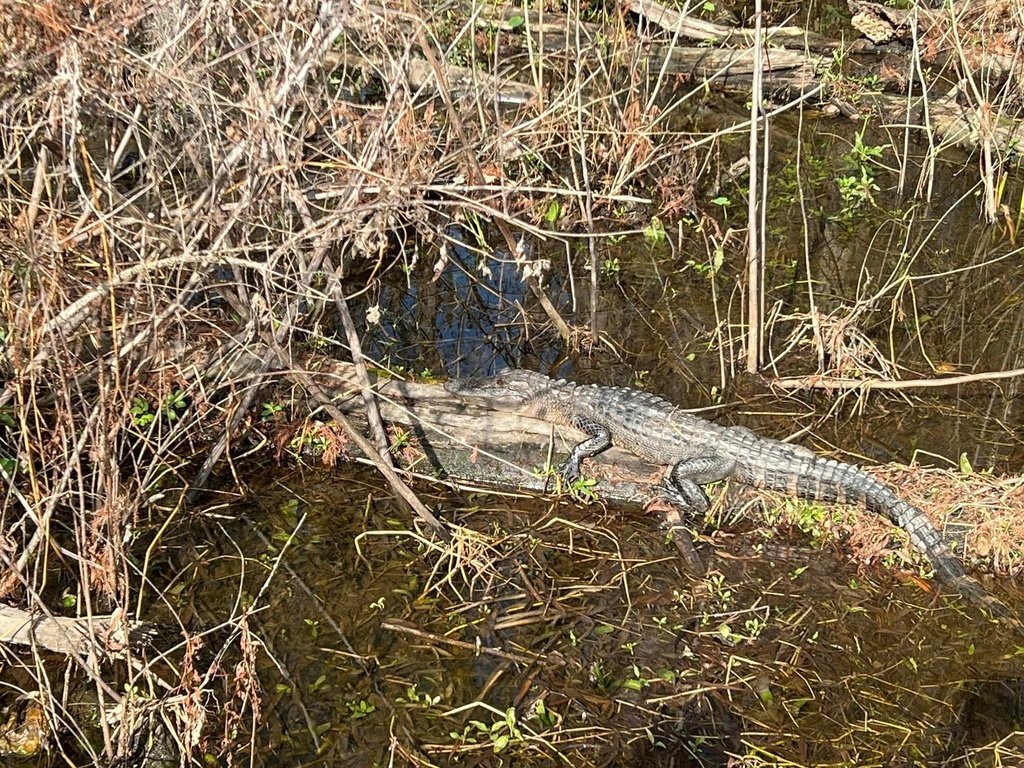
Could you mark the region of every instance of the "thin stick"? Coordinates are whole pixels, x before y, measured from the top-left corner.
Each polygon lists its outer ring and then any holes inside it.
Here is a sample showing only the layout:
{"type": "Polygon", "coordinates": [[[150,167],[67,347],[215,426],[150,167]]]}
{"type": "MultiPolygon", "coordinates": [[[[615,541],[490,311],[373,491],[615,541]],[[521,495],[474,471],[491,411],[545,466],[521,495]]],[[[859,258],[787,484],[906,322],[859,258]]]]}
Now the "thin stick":
{"type": "Polygon", "coordinates": [[[360,340],[351,315],[341,282],[341,269],[340,264],[336,271],[332,292],[337,310],[345,332],[361,393],[366,409],[367,420],[370,432],[376,442],[380,458],[390,466],[394,466],[390,452],[387,433],[382,420],[372,388],[372,384],[365,363],[360,340]]]}
{"type": "MultiPolygon", "coordinates": [[[[449,539],[446,528],[427,508],[390,465],[382,459],[373,446],[352,424],[341,410],[331,402],[330,396],[304,371],[288,365],[286,376],[302,386],[319,402],[328,414],[342,427],[346,434],[383,475],[396,493],[408,504],[415,514],[444,539],[449,539]]],[[[282,363],[290,363],[288,355],[268,333],[266,339],[272,345],[282,363]]]]}
{"type": "MultiPolygon", "coordinates": [[[[444,72],[424,31],[421,27],[417,32],[417,39],[424,55],[434,70],[437,79],[438,89],[442,96],[449,119],[463,146],[465,159],[472,183],[483,183],[484,175],[463,128],[462,122],[454,105],[444,72]]],[[[526,276],[525,281],[539,303],[565,342],[569,343],[573,335],[571,328],[561,316],[541,287],[535,276],[526,276]]],[[[494,221],[504,239],[510,255],[515,256],[522,252],[522,244],[518,242],[508,225],[497,217],[494,221]]]]}
{"type": "Polygon", "coordinates": [[[1020,377],[1024,377],[1024,367],[1012,370],[988,372],[955,376],[939,379],[920,379],[898,380],[825,378],[812,376],[779,378],[771,381],[771,387],[787,390],[812,389],[833,390],[898,390],[922,388],[937,388],[979,382],[999,380],[1020,377]]]}
{"type": "Polygon", "coordinates": [[[460,640],[425,631],[408,625],[386,620],[381,623],[381,628],[392,631],[407,634],[436,643],[479,652],[494,656],[511,661],[529,664],[545,660],[542,656],[533,657],[507,652],[502,650],[460,640]]]}
{"type": "Polygon", "coordinates": [[[748,234],[747,279],[747,324],[746,369],[750,374],[758,371],[761,360],[762,336],[761,258],[758,225],[758,171],[759,167],[758,128],[761,108],[763,71],[762,56],[762,0],[755,0],[754,59],[751,105],[749,152],[748,234]]]}

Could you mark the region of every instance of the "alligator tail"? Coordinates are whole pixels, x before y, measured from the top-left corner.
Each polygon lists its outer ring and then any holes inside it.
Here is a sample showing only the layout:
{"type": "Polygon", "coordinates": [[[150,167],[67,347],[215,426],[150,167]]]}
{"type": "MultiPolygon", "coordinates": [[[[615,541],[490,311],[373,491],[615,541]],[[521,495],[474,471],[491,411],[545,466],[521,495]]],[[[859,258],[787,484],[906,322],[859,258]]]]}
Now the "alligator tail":
{"type": "MultiPolygon", "coordinates": [[[[1004,604],[988,592],[982,584],[970,575],[923,511],[898,497],[892,489],[857,466],[806,454],[797,473],[790,476],[784,487],[801,498],[862,505],[870,511],[886,517],[894,524],[907,532],[914,547],[929,559],[938,580],[947,585],[971,602],[984,608],[993,616],[1009,620],[1011,624],[1019,625],[1018,620],[1004,604]]],[[[766,473],[759,484],[774,487],[783,486],[766,473]]]]}
{"type": "Polygon", "coordinates": [[[986,609],[995,617],[1008,618],[1012,616],[1009,608],[988,592],[983,585],[966,571],[960,559],[954,554],[937,529],[923,511],[896,496],[887,486],[864,472],[871,485],[865,496],[864,503],[868,510],[886,516],[896,525],[907,531],[914,546],[927,556],[935,572],[937,579],[955,590],[966,599],[986,609]]]}

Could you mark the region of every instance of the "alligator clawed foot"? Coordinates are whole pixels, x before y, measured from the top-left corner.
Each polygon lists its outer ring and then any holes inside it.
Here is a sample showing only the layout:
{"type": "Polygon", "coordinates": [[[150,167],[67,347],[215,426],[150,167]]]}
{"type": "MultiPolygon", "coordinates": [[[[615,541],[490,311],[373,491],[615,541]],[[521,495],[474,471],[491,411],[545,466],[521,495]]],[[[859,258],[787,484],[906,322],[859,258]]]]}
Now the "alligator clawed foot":
{"type": "Polygon", "coordinates": [[[579,466],[569,462],[565,462],[556,470],[556,474],[561,484],[563,489],[568,489],[581,478],[581,472],[579,466]]]}
{"type": "Polygon", "coordinates": [[[692,483],[680,484],[667,479],[662,485],[662,491],[664,495],[672,504],[691,515],[703,515],[710,507],[710,502],[705,492],[698,486],[692,483]]]}

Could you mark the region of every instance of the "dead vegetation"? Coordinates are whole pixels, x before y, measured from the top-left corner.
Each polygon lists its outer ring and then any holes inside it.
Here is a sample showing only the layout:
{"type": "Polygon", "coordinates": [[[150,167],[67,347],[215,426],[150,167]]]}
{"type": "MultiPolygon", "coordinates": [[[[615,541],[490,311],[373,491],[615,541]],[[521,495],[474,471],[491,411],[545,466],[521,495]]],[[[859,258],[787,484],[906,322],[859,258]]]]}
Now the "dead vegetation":
{"type": "MultiPolygon", "coordinates": [[[[601,271],[609,242],[644,229],[684,245],[682,219],[691,219],[712,273],[737,253],[734,224],[698,202],[698,192],[731,184],[744,169],[723,162],[723,145],[751,129],[743,119],[697,128],[714,89],[749,90],[752,72],[769,69],[762,114],[773,118],[813,103],[860,115],[850,98],[834,99],[826,82],[843,71],[826,46],[811,56],[793,41],[765,65],[752,59],[748,36],[710,48],[680,43],[694,34],[610,7],[495,14],[448,4],[428,8],[331,2],[186,4],[14,2],[0,16],[0,343],[0,472],[4,486],[1,597],[41,618],[72,617],[89,642],[68,654],[67,677],[89,688],[89,696],[63,689],[41,655],[10,656],[56,725],[51,745],[70,764],[129,762],[146,748],[198,763],[206,753],[229,765],[262,715],[251,619],[262,604],[238,602],[217,634],[186,622],[170,588],[190,570],[163,555],[163,541],[179,526],[216,521],[216,499],[197,507],[215,469],[234,478],[247,453],[300,436],[328,457],[356,443],[424,523],[442,527],[393,468],[381,423],[365,439],[332,412],[341,429],[309,425],[303,412],[285,429],[260,394],[283,381],[321,406],[326,400],[303,369],[313,352],[365,361],[359,349],[368,328],[398,321],[381,312],[386,281],[433,285],[448,269],[482,295],[495,290],[485,274],[500,267],[516,277],[499,298],[531,339],[567,349],[615,349],[621,342],[599,324],[601,271]],[[159,652],[132,646],[129,629],[140,619],[159,621],[165,636],[159,652]],[[259,348],[261,360],[236,367],[217,351],[259,348]],[[76,725],[78,701],[90,701],[90,727],[76,725]],[[568,300],[556,305],[548,294],[554,279],[568,300]],[[124,623],[121,634],[106,631],[109,615],[124,623]]],[[[1008,55],[1004,37],[985,37],[986,24],[1016,24],[1001,6],[987,15],[953,16],[927,47],[947,49],[956,86],[944,94],[949,138],[978,149],[986,214],[1014,234],[1020,220],[1001,181],[1014,151],[1018,97],[1015,60],[994,77],[985,62],[1008,55]],[[1000,47],[976,57],[966,31],[1000,47]]],[[[836,363],[817,375],[895,374],[866,336],[843,323],[864,316],[841,305],[808,337],[836,363]]],[[[1008,573],[1019,569],[1014,522],[989,516],[976,535],[975,547],[1008,573]]],[[[745,339],[742,320],[723,295],[721,370],[733,365],[745,339]]],[[[907,95],[917,98],[903,132],[933,136],[933,124],[909,125],[931,97],[911,90],[921,76],[919,55],[907,54],[907,95]]],[[[909,287],[910,264],[903,264],[885,290],[856,296],[872,312],[909,287]]],[[[934,141],[917,180],[900,176],[900,187],[929,189],[942,141],[934,141]]],[[[452,357],[435,351],[425,365],[439,370],[452,357]]]]}

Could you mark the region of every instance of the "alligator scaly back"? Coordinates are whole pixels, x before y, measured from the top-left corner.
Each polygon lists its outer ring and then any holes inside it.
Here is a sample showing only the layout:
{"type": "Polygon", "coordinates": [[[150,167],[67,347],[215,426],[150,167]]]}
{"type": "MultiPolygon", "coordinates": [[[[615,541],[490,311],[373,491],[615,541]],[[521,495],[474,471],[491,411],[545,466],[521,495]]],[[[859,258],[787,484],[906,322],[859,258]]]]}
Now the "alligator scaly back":
{"type": "Polygon", "coordinates": [[[885,517],[909,534],[912,545],[928,557],[938,579],[964,597],[1024,632],[1024,627],[1012,612],[970,575],[923,512],[900,498],[893,490],[857,466],[824,458],[805,448],[761,437],[746,428],[722,426],[685,412],[660,397],[633,389],[578,384],[523,370],[506,370],[494,376],[450,381],[445,388],[461,398],[501,410],[542,418],[581,430],[589,437],[574,447],[558,472],[567,481],[578,479],[582,460],[604,451],[614,443],[652,462],[672,466],[665,479],[665,492],[672,501],[693,512],[704,512],[710,504],[701,485],[729,478],[755,487],[784,491],[803,499],[858,504],[885,517]]]}

